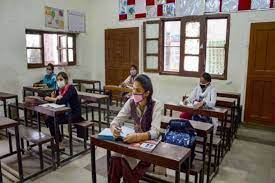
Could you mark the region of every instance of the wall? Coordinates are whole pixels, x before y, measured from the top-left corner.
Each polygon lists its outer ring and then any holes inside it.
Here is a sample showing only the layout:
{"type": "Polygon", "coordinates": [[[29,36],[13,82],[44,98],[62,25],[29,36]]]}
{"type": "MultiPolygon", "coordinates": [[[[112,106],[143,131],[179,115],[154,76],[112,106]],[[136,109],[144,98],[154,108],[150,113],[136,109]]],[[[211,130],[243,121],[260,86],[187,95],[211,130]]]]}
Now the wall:
{"type": "MultiPolygon", "coordinates": [[[[17,93],[21,97],[23,85],[31,85],[33,82],[41,80],[42,76],[45,72],[45,69],[32,69],[28,70],[27,67],[25,44],[25,28],[40,29],[45,29],[44,6],[49,6],[64,9],[66,13],[68,9],[86,12],[88,16],[89,11],[90,1],[88,0],[14,0],[0,0],[0,23],[1,27],[0,32],[0,79],[0,91],[5,91],[13,93],[17,93]]],[[[56,69],[56,71],[65,70],[72,77],[85,78],[89,78],[91,73],[90,69],[89,56],[87,53],[89,53],[89,33],[84,34],[80,34],[77,39],[77,66],[73,66],[56,69]]],[[[65,12],[65,27],[67,27],[67,15],[65,12]]],[[[89,18],[87,15],[87,26],[89,31],[89,18]]],[[[46,29],[48,30],[57,30],[55,29],[46,29]]]]}
{"type": "MultiPolygon", "coordinates": [[[[231,14],[230,46],[229,51],[228,81],[214,80],[213,82],[219,91],[233,91],[242,93],[242,101],[245,97],[245,90],[247,66],[249,41],[250,25],[251,22],[256,22],[275,21],[275,10],[271,10],[267,11],[243,12],[231,14]]],[[[91,30],[94,42],[93,42],[91,47],[93,64],[92,69],[93,70],[92,77],[99,79],[104,79],[105,70],[104,69],[104,30],[112,28],[133,27],[140,27],[140,69],[143,70],[143,47],[142,24],[144,20],[139,20],[119,22],[118,19],[118,0],[97,0],[93,1],[91,11],[92,9],[93,15],[91,25],[94,28],[91,30]]],[[[189,93],[198,82],[198,78],[192,78],[173,76],[161,76],[158,74],[147,74],[151,76],[154,85],[155,97],[164,102],[167,101],[179,101],[182,96],[189,93]]]]}

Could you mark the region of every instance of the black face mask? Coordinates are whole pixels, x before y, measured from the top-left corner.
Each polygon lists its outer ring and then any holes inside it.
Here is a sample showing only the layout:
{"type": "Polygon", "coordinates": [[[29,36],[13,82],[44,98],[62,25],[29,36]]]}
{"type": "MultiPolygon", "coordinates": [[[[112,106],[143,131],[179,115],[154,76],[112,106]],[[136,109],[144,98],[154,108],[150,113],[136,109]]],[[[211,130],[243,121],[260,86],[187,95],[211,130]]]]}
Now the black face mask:
{"type": "Polygon", "coordinates": [[[200,84],[201,89],[203,90],[208,86],[208,82],[207,84],[200,84]]]}

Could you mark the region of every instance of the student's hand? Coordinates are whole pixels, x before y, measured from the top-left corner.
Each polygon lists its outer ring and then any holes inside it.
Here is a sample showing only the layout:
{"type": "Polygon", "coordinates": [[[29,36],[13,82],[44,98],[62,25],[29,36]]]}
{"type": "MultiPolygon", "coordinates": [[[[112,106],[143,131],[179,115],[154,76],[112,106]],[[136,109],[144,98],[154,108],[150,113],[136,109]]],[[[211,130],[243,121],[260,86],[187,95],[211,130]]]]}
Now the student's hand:
{"type": "Polygon", "coordinates": [[[127,143],[133,143],[138,142],[137,139],[137,133],[131,133],[133,134],[129,134],[124,138],[124,142],[127,143]]]}
{"type": "Polygon", "coordinates": [[[122,130],[121,128],[115,125],[112,125],[111,128],[111,130],[115,138],[121,137],[120,136],[120,134],[122,130]]]}
{"type": "Polygon", "coordinates": [[[58,100],[62,99],[62,96],[60,95],[55,98],[58,100]]]}
{"type": "Polygon", "coordinates": [[[51,93],[51,97],[54,98],[56,97],[56,91],[54,91],[51,93]]]}
{"type": "Polygon", "coordinates": [[[43,99],[46,101],[50,101],[51,99],[52,98],[47,96],[43,99]]]}
{"type": "Polygon", "coordinates": [[[202,101],[200,102],[199,102],[193,106],[195,107],[193,108],[197,109],[201,108],[204,104],[204,102],[202,101]]]}

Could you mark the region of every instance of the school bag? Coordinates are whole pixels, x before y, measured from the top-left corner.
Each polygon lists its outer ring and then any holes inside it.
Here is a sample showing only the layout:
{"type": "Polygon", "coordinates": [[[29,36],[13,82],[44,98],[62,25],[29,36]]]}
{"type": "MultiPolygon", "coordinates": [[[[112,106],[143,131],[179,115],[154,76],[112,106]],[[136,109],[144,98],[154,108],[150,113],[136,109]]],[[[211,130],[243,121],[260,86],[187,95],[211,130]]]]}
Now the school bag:
{"type": "Polygon", "coordinates": [[[197,135],[194,129],[189,120],[181,119],[171,119],[169,123],[164,135],[163,136],[162,140],[163,142],[172,144],[185,147],[191,149],[191,165],[195,155],[195,148],[196,144],[195,142],[197,135]]]}

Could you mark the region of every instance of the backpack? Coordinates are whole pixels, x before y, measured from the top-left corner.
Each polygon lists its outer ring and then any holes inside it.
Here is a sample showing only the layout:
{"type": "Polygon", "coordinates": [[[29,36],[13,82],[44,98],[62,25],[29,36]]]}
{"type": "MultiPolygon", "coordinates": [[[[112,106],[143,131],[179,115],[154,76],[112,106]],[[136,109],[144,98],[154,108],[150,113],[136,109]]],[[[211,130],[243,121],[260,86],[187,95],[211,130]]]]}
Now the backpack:
{"type": "Polygon", "coordinates": [[[191,124],[189,120],[181,119],[173,119],[169,121],[168,128],[166,129],[162,139],[163,142],[172,144],[185,147],[191,149],[191,164],[195,156],[195,147],[196,143],[195,142],[197,134],[196,134],[195,130],[191,124]]]}

